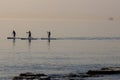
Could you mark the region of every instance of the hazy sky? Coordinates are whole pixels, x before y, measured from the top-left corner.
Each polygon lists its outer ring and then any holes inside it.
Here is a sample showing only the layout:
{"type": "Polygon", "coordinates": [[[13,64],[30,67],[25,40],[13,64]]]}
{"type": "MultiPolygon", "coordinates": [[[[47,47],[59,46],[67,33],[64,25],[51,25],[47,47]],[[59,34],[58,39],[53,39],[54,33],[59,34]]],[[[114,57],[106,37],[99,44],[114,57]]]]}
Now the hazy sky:
{"type": "Polygon", "coordinates": [[[0,0],[0,18],[94,18],[109,17],[119,17],[120,11],[120,0],[0,0]]]}
{"type": "Polygon", "coordinates": [[[120,0],[0,0],[0,29],[1,27],[0,34],[1,36],[6,34],[6,36],[11,35],[9,32],[10,32],[14,29],[18,32],[17,36],[23,36],[27,35],[24,33],[29,30],[31,30],[35,37],[36,36],[46,36],[46,31],[50,30],[51,31],[53,36],[97,36],[119,36],[120,34],[120,0]],[[36,19],[43,20],[41,21],[23,21],[26,20],[32,20],[36,19]],[[111,17],[114,17],[114,20],[107,20],[111,17]],[[51,22],[47,22],[42,19],[49,20],[50,18],[51,22]],[[14,21],[14,19],[15,17],[15,20],[18,19],[18,21],[14,21]],[[19,18],[21,20],[22,18],[22,21],[19,21],[19,18]],[[56,19],[52,21],[51,19],[56,19]],[[63,22],[60,21],[62,21],[61,19],[63,19],[63,22]],[[3,18],[5,18],[5,22],[4,20],[3,18]],[[8,21],[6,19],[7,17],[8,21]],[[58,20],[58,21],[56,20],[57,18],[58,20]],[[53,22],[56,21],[58,22],[53,22]],[[7,35],[6,33],[7,30],[7,35]],[[13,22],[12,20],[13,18],[13,22]]]}

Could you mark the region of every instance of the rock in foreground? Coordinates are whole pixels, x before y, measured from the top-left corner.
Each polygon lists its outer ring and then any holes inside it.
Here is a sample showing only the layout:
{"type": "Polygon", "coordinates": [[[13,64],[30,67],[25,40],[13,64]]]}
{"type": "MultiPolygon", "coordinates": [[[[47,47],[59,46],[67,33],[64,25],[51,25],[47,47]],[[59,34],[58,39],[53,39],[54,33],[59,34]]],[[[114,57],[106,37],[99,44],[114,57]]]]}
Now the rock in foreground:
{"type": "Polygon", "coordinates": [[[89,70],[88,72],[84,73],[72,73],[64,75],[48,75],[41,73],[37,74],[29,72],[25,73],[21,73],[20,75],[13,78],[13,80],[81,80],[88,77],[100,77],[102,75],[103,76],[107,75],[111,74],[109,75],[114,74],[120,74],[120,67],[104,67],[106,68],[102,68],[99,70],[89,70]]]}
{"type": "Polygon", "coordinates": [[[18,76],[14,77],[13,80],[50,80],[50,77],[44,74],[36,74],[29,72],[25,73],[22,73],[18,76]]]}
{"type": "Polygon", "coordinates": [[[103,74],[101,75],[109,74],[107,75],[112,74],[120,74],[120,67],[109,67],[107,68],[103,68],[100,70],[90,70],[86,73],[89,74],[94,75],[99,74],[103,74]]]}

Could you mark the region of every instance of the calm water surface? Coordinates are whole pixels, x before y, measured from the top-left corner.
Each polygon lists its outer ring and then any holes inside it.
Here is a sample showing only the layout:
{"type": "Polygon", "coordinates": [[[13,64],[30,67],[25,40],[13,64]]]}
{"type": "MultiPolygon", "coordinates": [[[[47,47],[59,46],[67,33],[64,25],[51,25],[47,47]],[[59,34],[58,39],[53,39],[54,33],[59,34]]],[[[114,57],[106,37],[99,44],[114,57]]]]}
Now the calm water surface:
{"type": "MultiPolygon", "coordinates": [[[[10,79],[14,76],[20,74],[18,73],[27,72],[33,72],[38,73],[40,72],[48,74],[63,74],[73,72],[85,72],[90,69],[99,69],[103,67],[118,66],[120,66],[120,41],[118,40],[58,40],[49,42],[40,40],[36,41],[32,41],[30,44],[28,41],[16,40],[15,44],[12,40],[3,40],[5,41],[1,41],[0,45],[4,45],[0,47],[0,78],[3,79],[10,79]],[[5,45],[9,45],[10,46],[5,46],[5,45]]],[[[111,78],[111,76],[107,76],[106,79],[111,78]]],[[[113,76],[116,78],[119,76],[113,76]]],[[[105,79],[102,76],[103,80],[105,79]]]]}
{"type": "MultiPolygon", "coordinates": [[[[1,29],[0,30],[1,35],[0,44],[0,80],[10,80],[15,76],[20,74],[18,73],[31,72],[39,73],[52,74],[64,74],[73,72],[77,73],[86,72],[91,69],[93,70],[95,69],[99,69],[103,67],[119,67],[120,65],[120,39],[110,39],[96,40],[98,39],[92,40],[79,40],[81,39],[76,40],[72,39],[70,40],[66,37],[86,37],[84,36],[93,37],[98,37],[105,36],[114,37],[118,36],[118,38],[120,34],[118,34],[119,30],[119,28],[118,30],[120,24],[119,22],[101,21],[88,21],[90,20],[84,21],[85,20],[77,21],[56,21],[58,22],[50,21],[41,21],[8,21],[4,20],[0,22],[1,29]],[[17,36],[22,37],[26,37],[26,31],[31,30],[32,32],[32,36],[35,37],[46,37],[46,31],[51,31],[52,33],[52,37],[63,37],[68,39],[66,40],[54,40],[49,43],[48,41],[43,40],[39,40],[31,41],[31,43],[30,43],[26,40],[16,40],[15,42],[11,40],[7,40],[6,37],[11,36],[11,33],[14,28],[17,32],[17,36]],[[102,29],[101,26],[105,26],[102,29]],[[112,28],[115,27],[114,29],[112,28]],[[109,32],[108,30],[109,27],[109,32]]],[[[87,78],[84,80],[118,80],[120,79],[119,75],[108,75],[108,76],[96,78],[87,78]]]]}

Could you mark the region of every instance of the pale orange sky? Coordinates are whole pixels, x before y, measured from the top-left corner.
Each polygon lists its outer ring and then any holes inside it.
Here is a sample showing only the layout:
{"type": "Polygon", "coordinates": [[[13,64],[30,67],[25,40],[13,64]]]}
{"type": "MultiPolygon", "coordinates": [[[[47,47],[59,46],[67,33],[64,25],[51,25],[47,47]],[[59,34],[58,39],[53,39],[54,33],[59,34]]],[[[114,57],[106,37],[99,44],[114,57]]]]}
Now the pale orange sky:
{"type": "Polygon", "coordinates": [[[33,36],[47,36],[46,31],[50,31],[49,30],[52,32],[52,36],[68,36],[93,36],[119,36],[120,34],[120,0],[0,0],[0,35],[2,36],[6,36],[11,35],[11,31],[14,29],[15,29],[17,33],[18,31],[17,36],[26,36],[26,31],[31,30],[33,34],[33,36]],[[109,20],[110,17],[114,17],[114,19],[113,20],[109,20]],[[53,18],[53,22],[52,20],[53,18]],[[58,18],[58,22],[57,20],[58,18]]]}
{"type": "Polygon", "coordinates": [[[0,0],[0,18],[59,18],[57,19],[62,18],[94,18],[108,17],[110,16],[115,17],[119,17],[120,13],[120,0],[0,0]]]}

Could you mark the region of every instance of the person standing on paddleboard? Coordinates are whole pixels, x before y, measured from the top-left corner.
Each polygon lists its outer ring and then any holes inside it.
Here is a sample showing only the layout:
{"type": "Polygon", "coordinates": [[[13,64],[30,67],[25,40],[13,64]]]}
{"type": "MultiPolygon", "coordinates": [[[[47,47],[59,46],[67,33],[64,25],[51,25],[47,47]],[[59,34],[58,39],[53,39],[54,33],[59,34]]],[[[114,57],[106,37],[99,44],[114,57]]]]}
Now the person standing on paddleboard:
{"type": "Polygon", "coordinates": [[[16,33],[14,29],[12,33],[14,38],[16,37],[16,33]]]}
{"type": "Polygon", "coordinates": [[[28,33],[28,38],[31,38],[31,31],[29,31],[25,33],[28,33]]]}
{"type": "Polygon", "coordinates": [[[49,31],[47,32],[48,36],[48,38],[49,40],[51,36],[51,32],[49,31]]]}

